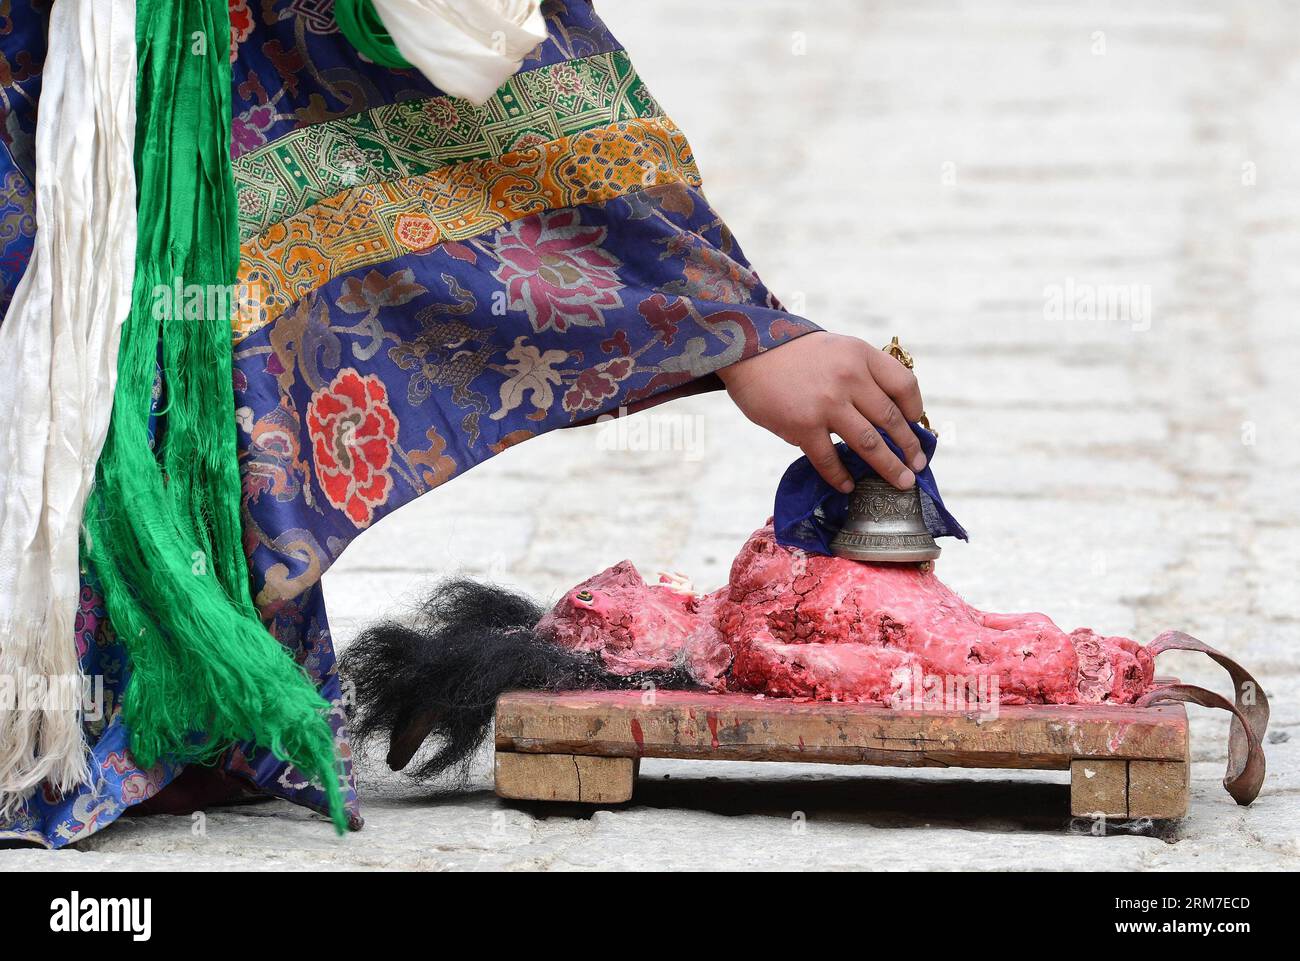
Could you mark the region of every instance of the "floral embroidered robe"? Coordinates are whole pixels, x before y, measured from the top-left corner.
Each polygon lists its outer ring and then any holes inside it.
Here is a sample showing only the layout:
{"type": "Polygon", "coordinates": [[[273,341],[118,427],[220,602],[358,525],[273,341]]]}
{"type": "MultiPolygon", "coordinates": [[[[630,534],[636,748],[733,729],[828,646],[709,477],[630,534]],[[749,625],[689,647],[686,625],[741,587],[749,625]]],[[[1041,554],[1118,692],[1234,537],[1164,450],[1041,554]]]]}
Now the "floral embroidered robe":
{"type": "MultiPolygon", "coordinates": [[[[240,214],[240,304],[233,321],[236,402],[245,509],[245,538],[258,606],[275,637],[291,648],[329,701],[342,756],[350,756],[320,580],[355,535],[405,503],[508,447],[545,432],[679,392],[713,386],[712,372],[813,329],[814,325],[783,310],[752,270],[722,221],[705,200],[689,144],[639,80],[627,55],[585,0],[547,0],[548,38],[484,107],[443,95],[414,70],[394,71],[366,62],[339,33],[329,0],[230,0],[234,108],[232,154],[240,214]]],[[[132,761],[116,702],[131,668],[87,570],[76,638],[86,674],[103,679],[104,717],[86,719],[96,783],[72,796],[36,795],[0,836],[59,846],[79,840],[164,788],[179,772],[165,763],[143,771],[132,761]]],[[[49,0],[0,0],[0,287],[0,310],[21,273],[32,234],[30,149],[49,0]]],[[[235,744],[221,766],[259,791],[322,810],[322,792],[267,751],[235,744]]],[[[348,766],[348,807],[359,827],[358,802],[348,766]]]]}

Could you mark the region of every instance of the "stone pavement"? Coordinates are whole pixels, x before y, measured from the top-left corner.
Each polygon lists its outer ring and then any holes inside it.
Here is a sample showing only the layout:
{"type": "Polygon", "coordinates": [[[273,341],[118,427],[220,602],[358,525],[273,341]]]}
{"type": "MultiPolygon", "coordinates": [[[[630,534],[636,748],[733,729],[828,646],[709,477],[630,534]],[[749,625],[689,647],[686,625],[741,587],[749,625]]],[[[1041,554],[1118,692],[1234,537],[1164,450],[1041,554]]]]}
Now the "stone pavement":
{"type": "MultiPolygon", "coordinates": [[[[931,418],[942,434],[937,467],[947,501],[972,532],[970,545],[946,543],[939,573],[978,607],[1046,612],[1066,629],[1083,625],[1144,640],[1177,626],[1229,651],[1263,679],[1274,704],[1268,783],[1253,808],[1238,809],[1221,788],[1227,722],[1194,707],[1192,813],[1168,835],[1091,836],[1064,817],[1067,775],[646,761],[634,804],[593,813],[498,802],[484,758],[467,793],[437,797],[369,767],[362,773],[367,828],[340,841],[322,821],[278,803],[209,813],[201,836],[188,819],[128,820],[68,853],[0,852],[0,869],[23,868],[871,868],[1300,869],[1300,587],[1299,433],[1292,413],[1300,371],[1300,177],[1299,173],[1300,12],[1287,2],[1120,0],[1092,3],[809,0],[605,0],[600,9],[661,101],[692,138],[711,196],[771,288],[811,319],[882,345],[895,333],[914,354],[931,418]]],[[[669,450],[631,450],[603,428],[561,432],[512,450],[364,534],[326,579],[336,635],[345,644],[361,624],[408,604],[433,577],[452,572],[491,577],[545,597],[626,556],[646,572],[678,568],[709,590],[723,581],[733,552],[767,515],[776,478],[796,453],[750,425],[719,395],[661,408],[646,423],[669,450]]],[[[1185,654],[1162,657],[1162,671],[1222,689],[1227,677],[1185,654]]]]}

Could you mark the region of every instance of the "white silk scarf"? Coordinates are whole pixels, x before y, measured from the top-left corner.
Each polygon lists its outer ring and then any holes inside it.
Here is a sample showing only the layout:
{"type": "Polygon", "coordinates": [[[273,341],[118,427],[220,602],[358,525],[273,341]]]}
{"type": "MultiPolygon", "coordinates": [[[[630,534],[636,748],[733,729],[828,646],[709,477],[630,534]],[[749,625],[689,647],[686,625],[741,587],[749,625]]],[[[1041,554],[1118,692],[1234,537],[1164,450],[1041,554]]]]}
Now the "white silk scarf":
{"type": "Polygon", "coordinates": [[[33,253],[0,330],[0,605],[0,817],[11,815],[40,783],[61,793],[89,779],[82,725],[82,680],[73,628],[79,596],[78,542],[83,510],[110,420],[121,326],[130,311],[136,240],[136,192],[133,162],[136,81],[135,0],[56,0],[52,8],[36,131],[36,232],[33,253]]]}
{"type": "Polygon", "coordinates": [[[481,105],[518,70],[524,57],[547,36],[539,0],[373,0],[374,6],[400,53],[440,90],[481,105]]]}

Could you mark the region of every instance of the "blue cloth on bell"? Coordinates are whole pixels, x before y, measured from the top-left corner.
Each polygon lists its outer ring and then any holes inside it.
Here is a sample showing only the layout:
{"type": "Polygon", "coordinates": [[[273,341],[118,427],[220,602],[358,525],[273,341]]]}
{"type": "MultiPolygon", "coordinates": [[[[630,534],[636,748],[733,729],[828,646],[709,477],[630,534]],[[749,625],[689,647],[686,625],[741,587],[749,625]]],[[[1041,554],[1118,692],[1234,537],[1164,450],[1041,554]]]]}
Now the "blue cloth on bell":
{"type": "MultiPolygon", "coordinates": [[[[773,514],[776,541],[783,546],[800,549],[813,554],[831,555],[830,543],[844,525],[851,496],[837,490],[821,478],[806,456],[792,463],[778,484],[773,514]]],[[[937,435],[913,423],[912,428],[927,459],[927,466],[915,476],[920,491],[924,521],[933,537],[950,536],[968,540],[967,531],[945,507],[930,465],[937,445],[937,435]]],[[[855,481],[878,474],[842,441],[836,445],[837,453],[855,481]]],[[[889,436],[882,432],[882,436],[889,448],[903,460],[902,452],[889,436]]]]}

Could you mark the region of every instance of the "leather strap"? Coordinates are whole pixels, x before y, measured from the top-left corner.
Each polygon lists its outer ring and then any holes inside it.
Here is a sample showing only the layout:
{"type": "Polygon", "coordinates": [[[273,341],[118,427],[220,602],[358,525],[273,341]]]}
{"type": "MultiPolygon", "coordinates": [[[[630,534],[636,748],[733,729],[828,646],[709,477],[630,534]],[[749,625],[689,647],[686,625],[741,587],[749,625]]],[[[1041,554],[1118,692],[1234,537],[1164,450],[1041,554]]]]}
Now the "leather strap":
{"type": "Polygon", "coordinates": [[[1146,647],[1153,657],[1167,650],[1197,651],[1206,654],[1228,671],[1233,681],[1235,698],[1233,703],[1216,693],[1194,685],[1180,684],[1165,685],[1149,692],[1136,702],[1139,707],[1177,701],[1226,710],[1233,714],[1229,745],[1227,770],[1223,782],[1226,789],[1239,805],[1248,805],[1258,796],[1265,774],[1265,761],[1262,744],[1269,717],[1269,704],[1263,689],[1249,672],[1232,659],[1194,637],[1178,631],[1167,631],[1156,638],[1146,647]]]}

